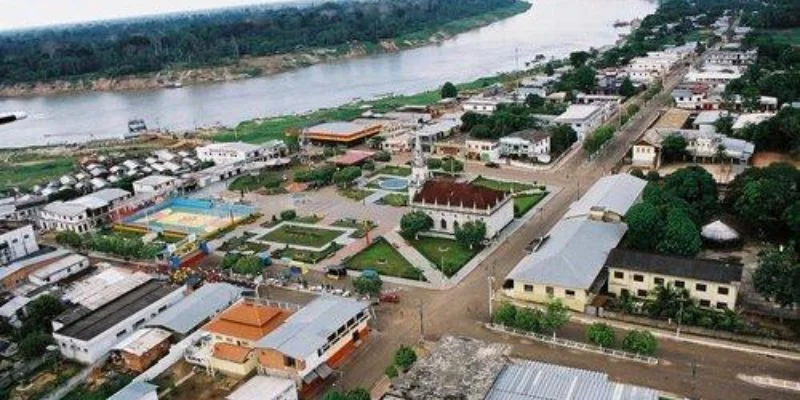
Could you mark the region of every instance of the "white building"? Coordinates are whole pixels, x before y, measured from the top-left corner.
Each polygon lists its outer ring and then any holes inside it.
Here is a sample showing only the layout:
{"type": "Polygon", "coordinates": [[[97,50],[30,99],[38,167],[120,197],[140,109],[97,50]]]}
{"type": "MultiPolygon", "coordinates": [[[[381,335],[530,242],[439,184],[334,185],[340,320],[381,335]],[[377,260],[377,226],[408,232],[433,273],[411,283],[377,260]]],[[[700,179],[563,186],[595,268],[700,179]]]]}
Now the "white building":
{"type": "Polygon", "coordinates": [[[218,143],[213,143],[196,149],[198,159],[202,161],[212,161],[218,165],[222,165],[238,163],[248,161],[254,161],[277,157],[279,157],[284,146],[283,141],[272,141],[259,145],[255,145],[242,142],[218,143]]]}
{"type": "Polygon", "coordinates": [[[757,59],[757,50],[738,51],[724,50],[708,50],[703,55],[703,59],[705,63],[710,64],[730,66],[747,65],[752,64],[757,59]]]}
{"type": "Polygon", "coordinates": [[[549,132],[537,130],[526,130],[513,133],[507,136],[500,138],[500,152],[503,157],[510,158],[536,159],[542,162],[549,162],[551,136],[549,132]]]}
{"type": "Polygon", "coordinates": [[[44,207],[40,213],[41,225],[43,229],[49,229],[61,231],[70,230],[79,233],[85,233],[97,226],[108,222],[110,212],[132,196],[128,191],[115,188],[101,190],[66,202],[60,201],[53,202],[44,207]]]}
{"type": "Polygon", "coordinates": [[[32,225],[7,221],[4,221],[0,223],[0,265],[7,265],[12,262],[33,253],[37,252],[39,248],[32,225]]]}
{"type": "Polygon", "coordinates": [[[498,160],[500,156],[500,143],[490,140],[469,139],[465,141],[465,158],[478,160],[486,162],[492,162],[498,160]]]}
{"type": "Polygon", "coordinates": [[[603,122],[603,108],[596,105],[576,105],[574,104],[569,106],[567,110],[552,121],[557,124],[570,125],[577,134],[579,141],[583,141],[585,137],[589,134],[603,122]]]}
{"type": "Polygon", "coordinates": [[[233,392],[225,397],[225,400],[298,400],[297,388],[294,381],[276,377],[260,375],[256,375],[250,379],[233,392]]]}
{"type": "Polygon", "coordinates": [[[163,194],[168,193],[176,189],[178,185],[178,179],[169,176],[159,175],[150,175],[132,183],[135,194],[146,193],[163,194]]]}
{"type": "Polygon", "coordinates": [[[746,113],[738,116],[732,127],[733,132],[739,131],[745,128],[750,125],[757,125],[774,117],[776,115],[773,113],[746,113]]]}
{"type": "Polygon", "coordinates": [[[90,262],[88,258],[82,255],[76,254],[71,254],[48,265],[30,274],[28,278],[30,282],[40,286],[44,286],[49,284],[53,284],[76,274],[89,268],[90,262]]]}
{"type": "Polygon", "coordinates": [[[477,96],[468,99],[463,102],[462,105],[463,110],[467,112],[472,112],[484,114],[492,114],[500,104],[513,103],[510,99],[495,97],[489,97],[477,96]]]}
{"type": "Polygon", "coordinates": [[[659,168],[662,160],[662,142],[671,135],[680,135],[687,141],[686,153],[698,163],[706,160],[721,161],[721,156],[741,164],[748,164],[755,150],[754,144],[743,140],[716,133],[711,130],[696,130],[655,128],[646,132],[634,145],[632,149],[632,165],[653,168],[659,168]]]}
{"type": "Polygon", "coordinates": [[[184,287],[173,287],[159,280],[151,279],[144,283],[119,295],[99,308],[92,310],[80,307],[67,314],[60,316],[58,320],[53,322],[53,336],[63,357],[82,363],[90,364],[98,360],[114,346],[147,322],[182,299],[184,295],[184,287]]]}
{"type": "Polygon", "coordinates": [[[718,71],[704,70],[692,70],[686,74],[685,79],[686,82],[695,83],[701,83],[714,90],[723,91],[726,85],[731,81],[739,78],[742,76],[742,72],[735,70],[722,70],[718,71]]]}

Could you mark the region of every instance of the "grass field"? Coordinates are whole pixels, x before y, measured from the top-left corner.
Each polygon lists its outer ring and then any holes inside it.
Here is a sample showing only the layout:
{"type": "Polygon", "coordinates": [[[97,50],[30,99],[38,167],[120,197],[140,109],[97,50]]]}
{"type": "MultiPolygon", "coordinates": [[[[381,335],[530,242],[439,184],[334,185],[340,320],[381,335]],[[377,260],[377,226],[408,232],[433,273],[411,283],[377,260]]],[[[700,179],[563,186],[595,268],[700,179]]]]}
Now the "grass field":
{"type": "Polygon", "coordinates": [[[372,269],[383,275],[391,276],[409,279],[418,280],[422,280],[422,272],[418,269],[414,267],[389,243],[381,238],[374,241],[371,245],[349,259],[344,263],[347,268],[355,270],[372,269]]]}
{"type": "Polygon", "coordinates": [[[470,260],[482,249],[477,247],[472,249],[463,246],[455,240],[451,239],[421,236],[419,239],[410,240],[411,245],[448,277],[452,277],[470,260]]]}
{"type": "Polygon", "coordinates": [[[321,247],[329,243],[341,235],[343,231],[302,226],[290,224],[284,224],[260,238],[260,240],[301,246],[316,247],[321,247]]]}
{"type": "Polygon", "coordinates": [[[792,28],[794,29],[776,30],[771,30],[767,31],[776,41],[780,43],[784,43],[794,45],[800,45],[800,28],[792,28]]]}
{"type": "Polygon", "coordinates": [[[332,226],[357,229],[351,235],[352,238],[363,238],[367,232],[372,230],[377,226],[374,222],[370,220],[366,221],[366,225],[363,220],[345,219],[338,220],[331,224],[332,226]]]}
{"type": "Polygon", "coordinates": [[[254,176],[252,175],[244,175],[236,178],[228,187],[229,190],[234,191],[252,191],[264,188],[272,188],[272,189],[280,187],[282,180],[281,176],[276,173],[263,173],[254,176]]]}
{"type": "Polygon", "coordinates": [[[519,182],[509,182],[490,179],[485,177],[480,176],[471,182],[472,184],[496,190],[505,191],[519,192],[533,189],[538,186],[532,184],[519,182]]]}
{"type": "Polygon", "coordinates": [[[411,175],[411,169],[410,167],[390,165],[387,165],[374,172],[377,175],[391,175],[395,176],[404,177],[411,175]]]}
{"type": "Polygon", "coordinates": [[[354,188],[348,188],[346,189],[339,189],[338,192],[341,195],[345,197],[356,201],[360,201],[372,194],[375,191],[370,190],[354,188]]]}
{"type": "Polygon", "coordinates": [[[381,199],[384,204],[396,207],[404,207],[408,205],[408,195],[401,193],[391,193],[386,195],[381,199]]]}
{"type": "Polygon", "coordinates": [[[34,185],[48,182],[61,176],[72,172],[75,166],[74,160],[67,158],[57,158],[57,159],[21,164],[6,164],[0,163],[0,190],[15,187],[29,188],[34,185]]]}
{"type": "Polygon", "coordinates": [[[514,202],[514,214],[515,218],[521,217],[542,200],[548,193],[544,192],[542,193],[519,195],[515,196],[513,200],[514,202]]]}

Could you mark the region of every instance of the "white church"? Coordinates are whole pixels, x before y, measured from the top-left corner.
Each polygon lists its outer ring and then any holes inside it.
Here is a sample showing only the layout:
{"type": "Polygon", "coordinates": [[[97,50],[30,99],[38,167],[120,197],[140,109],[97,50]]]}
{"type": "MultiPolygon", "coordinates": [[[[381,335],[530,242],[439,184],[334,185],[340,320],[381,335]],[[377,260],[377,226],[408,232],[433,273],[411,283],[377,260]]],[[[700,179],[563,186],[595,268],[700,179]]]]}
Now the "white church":
{"type": "Polygon", "coordinates": [[[486,227],[486,238],[493,238],[514,219],[513,197],[511,193],[496,190],[463,182],[433,178],[427,167],[426,161],[418,137],[415,141],[412,169],[412,173],[409,179],[409,204],[414,211],[422,211],[431,217],[434,223],[431,232],[453,235],[457,227],[469,221],[482,221],[486,227]]]}

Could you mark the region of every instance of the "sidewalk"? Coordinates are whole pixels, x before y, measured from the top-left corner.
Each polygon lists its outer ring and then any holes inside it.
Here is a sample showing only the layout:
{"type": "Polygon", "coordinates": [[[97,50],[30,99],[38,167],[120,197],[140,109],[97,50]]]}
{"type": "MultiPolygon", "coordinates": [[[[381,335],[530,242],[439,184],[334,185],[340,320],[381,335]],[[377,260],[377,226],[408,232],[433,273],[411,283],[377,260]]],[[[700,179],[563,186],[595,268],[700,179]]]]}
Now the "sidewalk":
{"type": "Polygon", "coordinates": [[[436,289],[443,289],[447,287],[448,279],[440,271],[435,268],[433,264],[415,249],[407,244],[403,238],[395,230],[390,230],[384,234],[384,238],[394,247],[400,252],[400,254],[414,266],[422,270],[425,277],[431,286],[436,289]]]}

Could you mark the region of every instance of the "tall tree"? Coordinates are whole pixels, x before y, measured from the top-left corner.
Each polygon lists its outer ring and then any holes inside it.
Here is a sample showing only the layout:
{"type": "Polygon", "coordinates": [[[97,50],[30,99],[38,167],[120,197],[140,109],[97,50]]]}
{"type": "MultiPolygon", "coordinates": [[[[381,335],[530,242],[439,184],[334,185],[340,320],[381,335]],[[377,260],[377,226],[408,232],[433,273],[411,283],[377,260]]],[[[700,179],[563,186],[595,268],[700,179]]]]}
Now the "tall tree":
{"type": "Polygon", "coordinates": [[[756,291],[767,299],[773,301],[783,307],[795,306],[800,305],[800,264],[792,248],[769,248],[758,254],[758,266],[753,275],[753,283],[756,291]]]}
{"type": "Polygon", "coordinates": [[[430,216],[421,211],[413,211],[403,215],[400,220],[401,231],[406,238],[416,238],[419,233],[431,229],[433,226],[433,221],[430,216]]]}
{"type": "Polygon", "coordinates": [[[441,91],[441,97],[444,98],[454,98],[458,96],[458,90],[456,86],[452,83],[448,81],[442,86],[441,91]]]}
{"type": "Polygon", "coordinates": [[[686,151],[688,144],[687,140],[681,134],[672,134],[663,139],[662,146],[663,156],[666,161],[677,161],[682,159],[686,155],[686,151]]]}
{"type": "Polygon", "coordinates": [[[486,234],[486,224],[482,221],[469,221],[455,228],[455,236],[457,241],[468,248],[472,249],[482,243],[486,234]]]}
{"type": "Polygon", "coordinates": [[[629,77],[625,77],[622,82],[620,88],[620,95],[627,98],[631,97],[636,94],[636,89],[633,83],[629,77]]]}
{"type": "Polygon", "coordinates": [[[664,222],[661,214],[656,206],[649,202],[642,202],[631,207],[625,217],[625,221],[628,225],[628,231],[626,236],[628,244],[633,248],[642,250],[651,251],[655,250],[662,239],[664,231],[664,222]]]}
{"type": "Polygon", "coordinates": [[[714,214],[718,208],[718,194],[716,184],[712,175],[703,168],[699,166],[693,166],[682,168],[667,176],[664,181],[664,191],[684,200],[699,213],[701,217],[706,218],[714,214]]]}
{"type": "Polygon", "coordinates": [[[657,246],[657,250],[662,253],[666,254],[688,256],[694,256],[700,251],[702,243],[698,229],[685,210],[678,208],[672,208],[667,215],[666,224],[663,237],[657,246]]]}

